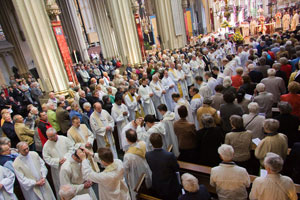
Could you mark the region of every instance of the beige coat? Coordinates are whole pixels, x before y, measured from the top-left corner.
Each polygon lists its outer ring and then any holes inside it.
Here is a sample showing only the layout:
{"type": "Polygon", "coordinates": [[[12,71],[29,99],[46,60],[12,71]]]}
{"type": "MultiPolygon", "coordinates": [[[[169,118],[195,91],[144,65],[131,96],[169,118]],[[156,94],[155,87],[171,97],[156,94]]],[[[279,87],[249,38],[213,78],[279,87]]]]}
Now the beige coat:
{"type": "Polygon", "coordinates": [[[35,134],[34,130],[31,129],[24,125],[26,124],[23,123],[16,123],[15,126],[15,131],[20,141],[24,141],[28,143],[28,145],[29,145],[33,144],[34,140],[33,138],[34,136],[34,132],[35,134]]]}

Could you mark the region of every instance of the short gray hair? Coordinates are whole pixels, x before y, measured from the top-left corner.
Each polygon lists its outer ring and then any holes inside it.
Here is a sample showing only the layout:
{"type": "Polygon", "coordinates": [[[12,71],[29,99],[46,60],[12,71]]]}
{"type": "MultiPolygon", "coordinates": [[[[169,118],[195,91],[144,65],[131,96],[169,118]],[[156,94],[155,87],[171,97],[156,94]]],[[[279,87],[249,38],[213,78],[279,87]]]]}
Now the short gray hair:
{"type": "Polygon", "coordinates": [[[223,86],[226,88],[232,85],[232,82],[231,77],[227,76],[226,76],[223,81],[223,86]]]}
{"type": "Polygon", "coordinates": [[[201,121],[203,125],[204,128],[208,128],[215,127],[215,125],[214,118],[209,114],[203,114],[201,117],[201,121]]]}
{"type": "Polygon", "coordinates": [[[29,146],[27,142],[23,141],[19,142],[16,146],[16,147],[19,151],[21,147],[25,145],[29,146]]]}
{"type": "Polygon", "coordinates": [[[290,103],[288,102],[286,102],[282,101],[278,103],[278,107],[280,111],[281,114],[290,114],[292,111],[292,107],[290,103]]]}
{"type": "Polygon", "coordinates": [[[181,176],[183,188],[187,191],[190,192],[197,192],[199,189],[198,179],[192,175],[188,173],[185,173],[181,176]]]}
{"type": "Polygon", "coordinates": [[[60,197],[66,200],[71,200],[72,198],[76,196],[76,189],[70,185],[69,184],[67,185],[63,185],[60,187],[59,194],[60,197]]]}
{"type": "Polygon", "coordinates": [[[270,152],[268,153],[267,153],[265,158],[264,159],[264,164],[265,168],[270,168],[271,171],[275,173],[279,173],[282,170],[284,162],[282,158],[278,155],[274,153],[270,152]]]}
{"type": "Polygon", "coordinates": [[[257,92],[264,92],[265,90],[265,85],[262,83],[260,83],[256,85],[256,88],[257,92]]]}
{"type": "Polygon", "coordinates": [[[289,64],[288,63],[288,59],[285,57],[281,57],[279,60],[279,62],[283,65],[289,64]]]}
{"type": "Polygon", "coordinates": [[[268,76],[275,76],[276,74],[276,70],[272,68],[268,69],[267,72],[268,76]]]}
{"type": "Polygon", "coordinates": [[[203,101],[203,104],[210,105],[211,105],[213,100],[212,99],[211,97],[205,97],[203,101]]]}
{"type": "Polygon", "coordinates": [[[264,129],[265,129],[273,133],[277,132],[278,129],[280,125],[279,121],[275,119],[266,119],[263,124],[264,129]]]}
{"type": "Polygon", "coordinates": [[[231,161],[233,158],[234,154],[234,150],[232,146],[226,144],[222,144],[218,149],[218,152],[220,156],[221,156],[223,160],[227,161],[231,161]]]}
{"type": "Polygon", "coordinates": [[[274,63],[272,67],[272,68],[276,70],[280,70],[281,66],[281,64],[279,63],[274,63]]]}
{"type": "Polygon", "coordinates": [[[46,134],[49,133],[55,133],[56,135],[57,132],[55,128],[51,127],[46,130],[46,134]]]}
{"type": "Polygon", "coordinates": [[[248,104],[248,109],[250,113],[255,113],[256,115],[259,111],[259,107],[258,103],[254,102],[252,102],[248,104]]]}
{"type": "Polygon", "coordinates": [[[12,141],[7,137],[1,137],[0,140],[0,145],[6,145],[12,141]]]}
{"type": "Polygon", "coordinates": [[[91,107],[91,104],[89,102],[85,102],[83,105],[83,108],[90,107],[91,107]]]}

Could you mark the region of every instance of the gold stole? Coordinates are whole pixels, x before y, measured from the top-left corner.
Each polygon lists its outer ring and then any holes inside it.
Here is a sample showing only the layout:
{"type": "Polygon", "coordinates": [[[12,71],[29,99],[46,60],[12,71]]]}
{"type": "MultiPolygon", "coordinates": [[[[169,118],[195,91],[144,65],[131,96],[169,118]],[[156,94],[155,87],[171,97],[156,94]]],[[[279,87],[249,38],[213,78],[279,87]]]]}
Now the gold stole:
{"type": "MultiPolygon", "coordinates": [[[[183,98],[183,93],[182,88],[179,80],[177,83],[178,90],[181,98],[182,96],[183,98]]],[[[171,71],[175,78],[178,78],[177,75],[174,70],[170,68],[169,70],[171,71]]]]}
{"type": "Polygon", "coordinates": [[[114,163],[113,163],[109,165],[104,169],[103,173],[104,172],[107,172],[105,173],[111,172],[117,169],[117,165],[114,163]]]}
{"type": "Polygon", "coordinates": [[[145,158],[146,150],[146,146],[144,142],[141,141],[139,142],[138,143],[140,147],[140,148],[135,147],[137,146],[130,146],[126,153],[131,153],[139,156],[143,158],[145,158]]]}
{"type": "MultiPolygon", "coordinates": [[[[79,134],[73,126],[69,129],[68,133],[69,133],[70,137],[71,136],[75,143],[81,143],[85,144],[86,143],[81,136],[80,133],[79,134]]],[[[89,161],[93,170],[93,171],[98,172],[100,171],[98,166],[96,162],[89,154],[88,159],[89,161]]],[[[80,125],[81,130],[84,135],[86,142],[88,139],[88,128],[83,124],[80,125]]],[[[90,151],[93,152],[93,148],[92,147],[87,149],[90,151]]]]}
{"type": "MultiPolygon", "coordinates": [[[[103,128],[103,124],[101,120],[96,112],[94,112],[94,116],[97,122],[98,127],[99,126],[102,126],[103,128]]],[[[107,149],[108,148],[110,148],[110,144],[107,136],[106,133],[105,133],[103,137],[104,137],[104,140],[106,144],[107,149]]],[[[114,139],[112,135],[112,141],[114,144],[114,139]]]]}
{"type": "MultiPolygon", "coordinates": [[[[143,117],[144,119],[145,115],[145,114],[142,106],[137,102],[137,107],[138,107],[137,111],[135,111],[136,115],[135,119],[136,117],[136,119],[140,117],[143,117]]],[[[130,93],[129,91],[128,94],[128,95],[132,103],[134,100],[131,94],[130,93]]]]}
{"type": "Polygon", "coordinates": [[[197,93],[197,94],[193,96],[192,100],[196,99],[200,99],[201,97],[199,93],[197,93]]]}

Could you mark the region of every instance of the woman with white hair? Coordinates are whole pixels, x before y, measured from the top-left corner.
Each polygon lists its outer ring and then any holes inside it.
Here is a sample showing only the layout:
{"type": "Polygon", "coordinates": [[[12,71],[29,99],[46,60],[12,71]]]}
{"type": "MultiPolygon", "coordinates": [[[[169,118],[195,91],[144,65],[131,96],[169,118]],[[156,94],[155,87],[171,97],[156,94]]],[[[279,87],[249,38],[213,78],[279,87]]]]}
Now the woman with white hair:
{"type": "Polygon", "coordinates": [[[223,95],[224,94],[229,91],[230,91],[234,93],[236,93],[236,89],[232,86],[232,82],[231,77],[227,76],[226,76],[223,81],[223,87],[224,87],[222,91],[223,95]]]}
{"type": "Polygon", "coordinates": [[[277,133],[279,126],[279,121],[274,119],[266,119],[263,124],[264,128],[265,136],[266,136],[258,145],[255,150],[255,154],[256,158],[260,160],[261,165],[263,165],[263,162],[265,157],[268,152],[272,152],[277,154],[281,156],[284,160],[286,158],[288,149],[288,145],[287,136],[281,133],[277,133]]]}
{"type": "Polygon", "coordinates": [[[253,101],[256,102],[259,106],[259,113],[262,113],[268,118],[272,117],[272,108],[274,101],[273,94],[265,91],[265,85],[262,83],[260,83],[256,85],[256,90],[258,94],[259,95],[255,96],[253,101]]]}
{"type": "Polygon", "coordinates": [[[223,144],[218,148],[218,152],[220,156],[223,161],[219,166],[212,168],[211,172],[210,181],[210,185],[216,187],[216,191],[219,199],[233,199],[246,200],[248,196],[247,189],[250,185],[250,178],[245,168],[237,166],[232,160],[234,156],[234,150],[231,145],[223,144]]]}
{"type": "Polygon", "coordinates": [[[298,199],[295,187],[292,179],[286,176],[283,176],[279,173],[282,169],[284,162],[282,158],[279,155],[269,152],[264,159],[264,166],[268,173],[266,177],[259,177],[254,180],[250,194],[248,198],[255,200],[257,199],[262,200],[270,200],[268,199],[277,200],[296,200],[298,199]]]}
{"type": "Polygon", "coordinates": [[[197,178],[192,175],[188,173],[184,173],[181,177],[183,187],[186,193],[181,196],[180,196],[178,200],[195,200],[193,199],[202,200],[208,200],[210,199],[210,195],[205,186],[203,185],[199,185],[198,180],[197,178]]]}
{"type": "Polygon", "coordinates": [[[265,119],[265,116],[261,115],[259,115],[259,106],[256,102],[252,102],[248,104],[248,106],[249,114],[245,114],[242,116],[245,129],[251,131],[252,136],[253,140],[255,138],[263,139],[264,138],[263,123],[265,119]]]}

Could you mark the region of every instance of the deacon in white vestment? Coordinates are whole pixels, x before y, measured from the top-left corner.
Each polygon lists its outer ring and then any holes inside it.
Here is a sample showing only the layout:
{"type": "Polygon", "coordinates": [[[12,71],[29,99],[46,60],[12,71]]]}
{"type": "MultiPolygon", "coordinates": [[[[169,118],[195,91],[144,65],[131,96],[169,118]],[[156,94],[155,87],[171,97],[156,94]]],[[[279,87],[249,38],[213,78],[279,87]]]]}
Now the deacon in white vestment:
{"type": "Polygon", "coordinates": [[[97,200],[96,196],[92,188],[92,181],[82,174],[82,161],[78,155],[78,154],[83,151],[80,149],[76,149],[72,156],[67,159],[61,167],[60,174],[59,173],[60,184],[63,185],[70,185],[76,189],[76,195],[87,194],[91,196],[93,200],[97,200]]]}
{"type": "Polygon", "coordinates": [[[20,153],[13,163],[13,166],[15,170],[15,173],[21,187],[25,200],[55,200],[55,197],[49,184],[46,178],[48,171],[43,160],[39,156],[36,152],[30,151],[27,142],[20,142],[16,145],[20,153]]]}
{"type": "Polygon", "coordinates": [[[147,162],[145,158],[146,150],[146,143],[143,141],[137,141],[137,133],[133,130],[131,130],[126,132],[126,138],[129,144],[130,144],[129,148],[125,153],[123,162],[125,173],[125,177],[129,186],[131,197],[132,200],[136,200],[136,194],[134,191],[134,189],[138,182],[141,175],[144,173],[146,174],[146,184],[147,188],[151,188],[151,183],[152,173],[147,162]]]}
{"type": "Polygon", "coordinates": [[[181,85],[183,94],[183,98],[188,99],[189,99],[188,90],[186,79],[184,71],[183,72],[181,64],[178,64],[177,67],[177,72],[179,80],[179,82],[181,85]]]}
{"type": "Polygon", "coordinates": [[[190,66],[189,60],[187,57],[186,59],[182,64],[182,68],[185,74],[186,78],[187,85],[188,87],[192,85],[193,83],[193,78],[191,68],[191,64],[190,66]]]}
{"type": "Polygon", "coordinates": [[[141,96],[141,100],[144,111],[145,116],[146,115],[150,114],[151,115],[156,115],[155,108],[151,98],[152,98],[154,94],[153,93],[151,89],[147,84],[148,84],[148,79],[144,78],[142,78],[142,84],[139,88],[138,93],[139,96],[141,96]]]}
{"type": "Polygon", "coordinates": [[[111,114],[113,118],[116,123],[117,127],[119,141],[120,149],[122,149],[122,138],[121,140],[122,129],[128,124],[129,112],[127,106],[124,104],[122,104],[122,97],[120,96],[116,96],[115,101],[112,108],[111,114]]]}
{"type": "Polygon", "coordinates": [[[154,133],[157,133],[161,135],[163,139],[163,144],[162,149],[163,147],[166,151],[168,146],[167,147],[166,136],[166,132],[164,126],[164,124],[160,122],[155,122],[155,118],[154,117],[150,115],[146,115],[144,119],[145,125],[146,123],[147,134],[147,138],[145,142],[146,142],[147,151],[149,151],[153,150],[152,144],[151,143],[149,139],[150,139],[150,135],[154,133]]]}
{"type": "Polygon", "coordinates": [[[135,119],[136,117],[136,112],[137,112],[139,108],[139,104],[138,102],[140,99],[140,97],[135,94],[136,90],[137,89],[133,86],[130,86],[127,94],[125,95],[124,100],[125,103],[128,108],[130,115],[129,114],[129,119],[130,121],[135,119]]]}
{"type": "Polygon", "coordinates": [[[8,168],[0,166],[0,200],[17,200],[17,198],[14,193],[14,188],[15,176],[13,172],[11,172],[8,168]]]}
{"type": "Polygon", "coordinates": [[[295,31],[297,27],[297,26],[299,23],[299,17],[298,13],[294,11],[294,16],[292,18],[291,27],[291,31],[295,31]]]}
{"type": "Polygon", "coordinates": [[[172,95],[173,99],[176,104],[174,109],[175,115],[175,119],[176,121],[180,119],[178,112],[178,108],[183,105],[187,108],[188,112],[188,116],[187,116],[186,120],[192,123],[194,123],[194,119],[192,113],[192,111],[190,105],[188,101],[182,98],[181,99],[178,93],[172,95]]]}
{"type": "Polygon", "coordinates": [[[105,110],[104,110],[99,102],[94,103],[94,111],[91,115],[90,118],[90,122],[91,128],[96,137],[97,143],[98,148],[109,147],[113,153],[114,157],[115,158],[119,158],[118,157],[114,140],[112,133],[114,126],[114,121],[110,114],[105,110]]]}
{"type": "Polygon", "coordinates": [[[212,92],[210,88],[208,87],[207,83],[203,82],[203,78],[198,76],[198,78],[197,76],[195,80],[195,84],[194,86],[199,89],[199,93],[203,99],[206,98],[208,98],[212,96],[212,92]]]}
{"type": "Polygon", "coordinates": [[[175,84],[171,78],[170,78],[167,70],[164,71],[164,76],[162,80],[162,84],[166,92],[165,96],[166,104],[168,108],[168,110],[173,111],[174,111],[174,107],[175,105],[172,99],[172,94],[177,92],[176,89],[175,84]]]}
{"type": "Polygon", "coordinates": [[[59,196],[60,183],[59,180],[59,173],[61,165],[66,161],[66,159],[70,157],[74,148],[74,143],[68,138],[64,136],[58,136],[56,131],[54,128],[51,128],[47,129],[46,134],[48,139],[46,143],[45,143],[42,151],[43,157],[43,158],[47,164],[51,167],[51,173],[54,186],[57,196],[58,198],[59,196]]]}
{"type": "Polygon", "coordinates": [[[171,63],[170,67],[168,72],[169,76],[175,84],[175,87],[178,92],[179,93],[182,98],[183,96],[183,86],[180,81],[182,80],[180,79],[178,71],[175,68],[175,64],[173,63],[171,63]]]}
{"type": "Polygon", "coordinates": [[[210,72],[205,72],[205,75],[204,76],[207,82],[207,87],[209,87],[211,91],[211,95],[215,95],[216,91],[215,93],[215,88],[218,84],[217,80],[216,79],[212,77],[212,73],[210,72]]]}
{"type": "Polygon", "coordinates": [[[283,29],[283,31],[285,31],[289,30],[291,18],[290,20],[290,14],[287,12],[286,12],[282,19],[283,29]]]}
{"type": "MultiPolygon", "coordinates": [[[[118,159],[113,159],[112,151],[108,148],[102,148],[96,154],[92,154],[94,158],[96,160],[100,162],[102,166],[106,169],[100,173],[94,172],[90,166],[88,160],[86,159],[86,155],[88,151],[79,153],[78,155],[82,161],[82,172],[83,176],[94,182],[98,184],[99,198],[101,200],[131,200],[129,193],[128,188],[124,180],[124,169],[122,161],[118,159]]],[[[89,154],[91,155],[90,151],[89,154]]]]}
{"type": "Polygon", "coordinates": [[[195,55],[191,58],[193,59],[189,62],[189,66],[190,65],[193,77],[194,78],[197,76],[201,76],[202,72],[203,74],[204,68],[202,69],[200,69],[200,64],[197,60],[196,56],[195,55]]]}
{"type": "Polygon", "coordinates": [[[178,141],[177,137],[174,131],[174,126],[173,126],[175,119],[175,113],[173,112],[168,111],[166,105],[163,104],[158,107],[159,111],[163,117],[162,121],[161,121],[164,125],[166,133],[166,145],[167,147],[172,144],[173,146],[173,147],[172,151],[177,158],[179,156],[179,152],[178,141]]]}
{"type": "Polygon", "coordinates": [[[162,119],[162,117],[158,111],[157,108],[160,104],[164,104],[166,103],[165,98],[166,91],[164,89],[159,80],[158,75],[157,76],[156,74],[152,76],[152,81],[150,83],[150,88],[152,89],[154,96],[153,94],[152,99],[156,112],[156,116],[159,118],[157,119],[162,119]]]}
{"type": "Polygon", "coordinates": [[[191,87],[190,90],[190,94],[192,97],[192,99],[190,103],[192,112],[195,125],[197,131],[198,130],[200,129],[198,120],[197,119],[197,110],[201,107],[203,103],[203,99],[199,93],[199,90],[195,87],[191,87]]]}

